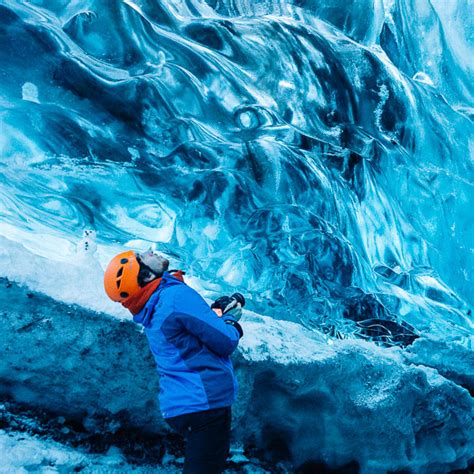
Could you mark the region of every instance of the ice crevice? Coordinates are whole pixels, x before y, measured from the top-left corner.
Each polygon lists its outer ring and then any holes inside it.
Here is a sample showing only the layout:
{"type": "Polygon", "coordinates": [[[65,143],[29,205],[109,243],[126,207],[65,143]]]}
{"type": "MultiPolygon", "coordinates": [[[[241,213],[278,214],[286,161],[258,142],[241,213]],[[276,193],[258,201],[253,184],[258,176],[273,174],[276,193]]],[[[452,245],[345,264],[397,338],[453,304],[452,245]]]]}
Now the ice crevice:
{"type": "MultiPolygon", "coordinates": [[[[417,472],[443,472],[472,466],[474,449],[473,402],[474,384],[472,354],[465,346],[421,338],[406,350],[381,348],[369,342],[356,340],[336,340],[329,344],[324,337],[297,324],[246,312],[243,322],[246,334],[233,360],[241,390],[234,408],[233,441],[261,453],[262,457],[296,466],[320,463],[333,467],[354,463],[365,473],[407,469],[417,472]]],[[[4,278],[0,278],[0,310],[3,326],[0,336],[0,345],[3,349],[0,367],[0,389],[2,396],[81,422],[85,430],[106,435],[120,428],[139,429],[151,435],[167,433],[168,429],[160,415],[157,402],[158,376],[144,336],[133,322],[98,313],[76,305],[68,305],[4,278]]]]}

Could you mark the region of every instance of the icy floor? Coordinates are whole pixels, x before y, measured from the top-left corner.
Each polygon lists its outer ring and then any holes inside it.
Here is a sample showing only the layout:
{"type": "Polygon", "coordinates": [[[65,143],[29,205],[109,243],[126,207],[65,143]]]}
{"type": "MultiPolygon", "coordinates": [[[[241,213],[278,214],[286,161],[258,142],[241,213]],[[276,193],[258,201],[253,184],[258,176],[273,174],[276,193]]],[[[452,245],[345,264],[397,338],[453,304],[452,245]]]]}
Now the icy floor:
{"type": "MultiPolygon", "coordinates": [[[[181,454],[182,445],[178,442],[167,439],[157,439],[152,447],[139,439],[134,439],[132,435],[113,445],[106,434],[93,438],[80,431],[76,431],[69,421],[61,417],[48,416],[46,413],[23,408],[10,402],[0,403],[0,474],[45,473],[113,473],[124,472],[147,473],[181,473],[184,460],[181,454]]],[[[269,470],[262,467],[257,459],[249,460],[238,446],[232,446],[226,474],[265,474],[270,472],[287,473],[282,465],[269,470]]]]}
{"type": "Polygon", "coordinates": [[[75,472],[88,473],[122,471],[131,471],[139,473],[167,473],[176,472],[176,467],[162,467],[158,469],[151,466],[145,467],[134,466],[127,463],[118,448],[111,448],[107,454],[91,454],[66,446],[54,441],[23,433],[17,433],[0,430],[0,473],[10,474],[15,473],[54,473],[75,472]]]}
{"type": "MultiPolygon", "coordinates": [[[[124,472],[147,473],[174,473],[181,472],[183,458],[177,459],[170,455],[165,455],[162,466],[140,465],[129,464],[118,447],[111,447],[106,454],[92,454],[80,449],[75,449],[52,440],[19,432],[8,432],[0,429],[0,474],[42,473],[71,473],[75,472],[86,473],[124,472]]],[[[240,466],[232,466],[224,472],[229,474],[233,473],[264,474],[270,472],[254,464],[244,464],[240,466]]],[[[238,460],[239,454],[234,454],[233,459],[238,460]]]]}

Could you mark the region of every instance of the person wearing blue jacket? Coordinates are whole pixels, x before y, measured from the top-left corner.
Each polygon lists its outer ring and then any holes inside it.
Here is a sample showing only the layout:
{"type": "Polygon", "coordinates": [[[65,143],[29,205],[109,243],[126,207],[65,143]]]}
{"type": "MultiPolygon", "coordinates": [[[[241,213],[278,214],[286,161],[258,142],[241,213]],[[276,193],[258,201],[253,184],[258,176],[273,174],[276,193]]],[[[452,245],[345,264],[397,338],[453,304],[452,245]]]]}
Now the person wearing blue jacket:
{"type": "Polygon", "coordinates": [[[184,474],[215,474],[223,472],[230,445],[231,407],[236,398],[237,383],[230,357],[243,334],[239,321],[245,300],[238,293],[232,297],[221,297],[210,307],[196,291],[184,283],[182,271],[168,271],[169,260],[151,251],[143,253],[128,251],[114,257],[105,271],[104,280],[105,291],[112,300],[119,302],[131,311],[134,321],[142,325],[155,361],[160,379],[160,389],[159,398],[162,415],[169,425],[184,436],[186,443],[184,474]]]}

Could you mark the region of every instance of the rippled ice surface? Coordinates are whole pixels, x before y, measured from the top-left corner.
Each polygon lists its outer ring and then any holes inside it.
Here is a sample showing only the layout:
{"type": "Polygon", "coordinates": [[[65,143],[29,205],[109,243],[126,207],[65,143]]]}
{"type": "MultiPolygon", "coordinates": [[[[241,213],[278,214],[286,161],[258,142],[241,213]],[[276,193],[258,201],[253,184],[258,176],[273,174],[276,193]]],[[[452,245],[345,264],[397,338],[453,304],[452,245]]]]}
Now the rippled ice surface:
{"type": "Polygon", "coordinates": [[[99,245],[155,246],[172,257],[176,264],[207,282],[215,292],[240,291],[248,295],[250,308],[275,317],[295,320],[333,335],[373,337],[390,342],[393,334],[405,331],[461,339],[472,333],[473,229],[473,66],[472,23],[468,1],[382,0],[257,2],[233,0],[142,1],[50,0],[25,2],[4,0],[0,2],[1,119],[0,234],[18,242],[39,234],[38,249],[50,235],[76,243],[85,229],[96,229],[99,245]]]}

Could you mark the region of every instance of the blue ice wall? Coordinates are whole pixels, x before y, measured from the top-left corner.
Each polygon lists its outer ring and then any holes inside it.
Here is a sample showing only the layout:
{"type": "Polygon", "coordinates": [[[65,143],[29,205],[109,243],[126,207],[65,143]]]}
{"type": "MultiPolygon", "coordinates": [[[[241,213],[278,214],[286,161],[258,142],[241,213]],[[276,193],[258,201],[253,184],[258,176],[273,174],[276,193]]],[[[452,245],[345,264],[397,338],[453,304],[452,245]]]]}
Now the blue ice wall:
{"type": "Polygon", "coordinates": [[[462,340],[472,332],[473,274],[473,73],[468,1],[451,2],[422,0],[282,1],[271,2],[194,0],[172,1],[38,0],[27,2],[4,0],[0,2],[1,125],[0,232],[60,235],[75,243],[84,228],[96,229],[101,244],[151,243],[174,258],[182,268],[210,283],[214,291],[243,291],[252,309],[277,317],[289,318],[339,337],[359,336],[393,343],[395,335],[406,332],[408,337],[427,332],[436,337],[462,340]]]}

